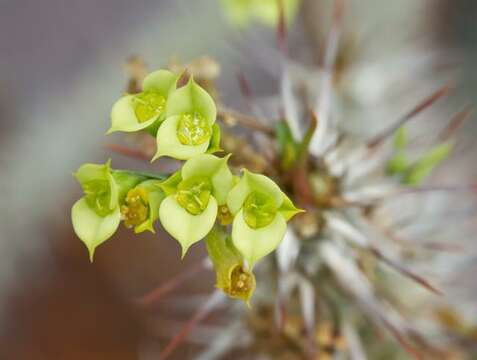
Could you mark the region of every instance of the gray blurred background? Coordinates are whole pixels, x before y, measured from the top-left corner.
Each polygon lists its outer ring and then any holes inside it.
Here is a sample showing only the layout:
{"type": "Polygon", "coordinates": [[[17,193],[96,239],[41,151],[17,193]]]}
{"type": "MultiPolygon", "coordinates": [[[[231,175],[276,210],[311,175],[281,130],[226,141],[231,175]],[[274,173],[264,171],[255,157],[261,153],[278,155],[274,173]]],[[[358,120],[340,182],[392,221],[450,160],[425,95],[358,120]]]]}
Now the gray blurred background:
{"type": "MultiPolygon", "coordinates": [[[[219,85],[224,103],[235,104],[238,91],[236,75],[239,70],[257,71],[252,60],[241,52],[240,44],[251,42],[273,42],[274,32],[259,27],[240,35],[226,23],[216,0],[81,0],[0,0],[0,184],[2,191],[0,206],[0,359],[146,359],[165,341],[165,333],[175,331],[180,313],[175,317],[162,308],[145,311],[132,305],[131,300],[153,288],[202,256],[200,247],[180,263],[176,244],[161,235],[142,235],[136,240],[123,230],[98,250],[95,264],[89,265],[85,249],[72,233],[69,214],[70,207],[81,191],[70,174],[83,162],[102,162],[112,156],[114,167],[148,168],[149,164],[130,160],[105,150],[104,145],[115,140],[103,136],[109,125],[108,117],[111,105],[124,88],[127,80],[123,68],[128,57],[137,53],[153,68],[166,65],[171,56],[178,56],[185,61],[206,54],[217,59],[223,67],[219,85]]],[[[461,97],[468,101],[475,101],[477,78],[474,66],[477,62],[477,2],[470,0],[425,1],[403,0],[395,2],[347,0],[347,27],[366,34],[372,44],[369,56],[398,54],[403,43],[416,41],[415,34],[421,34],[429,48],[452,49],[451,60],[461,64],[459,76],[461,97]]],[[[213,287],[213,278],[205,274],[203,279],[187,287],[188,292],[204,294],[213,287]]],[[[330,0],[317,0],[324,11],[316,14],[317,27],[329,24],[330,0]]],[[[193,348],[182,348],[176,359],[193,358],[193,348]]],[[[265,94],[271,84],[264,81],[255,90],[265,94]]],[[[304,40],[296,37],[296,49],[300,48],[304,40]]],[[[467,129],[477,129],[475,124],[467,129]]]]}

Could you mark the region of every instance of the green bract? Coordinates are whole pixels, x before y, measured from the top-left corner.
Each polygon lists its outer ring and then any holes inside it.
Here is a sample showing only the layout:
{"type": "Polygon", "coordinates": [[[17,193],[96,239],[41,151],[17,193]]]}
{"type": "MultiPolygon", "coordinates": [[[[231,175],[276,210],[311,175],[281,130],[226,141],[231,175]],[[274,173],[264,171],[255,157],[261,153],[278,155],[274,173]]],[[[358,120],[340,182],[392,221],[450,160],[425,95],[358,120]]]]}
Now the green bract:
{"type": "Polygon", "coordinates": [[[129,132],[134,132],[154,126],[165,119],[167,100],[171,91],[175,89],[178,76],[171,72],[166,70],[159,70],[148,75],[143,82],[143,92],[138,94],[122,96],[113,106],[111,114],[112,127],[108,130],[108,134],[116,131],[129,132]]]}
{"type": "Polygon", "coordinates": [[[116,230],[119,225],[121,216],[120,215],[118,199],[118,186],[113,177],[111,172],[110,161],[103,165],[93,164],[83,164],[74,175],[84,190],[85,195],[72,206],[72,219],[73,227],[78,237],[81,239],[88,249],[91,262],[93,259],[95,248],[109,238],[116,230]]]}
{"type": "Polygon", "coordinates": [[[425,179],[432,171],[436,167],[443,161],[448,157],[453,148],[453,144],[449,142],[450,143],[443,143],[433,148],[427,153],[423,156],[410,167],[403,181],[405,184],[414,185],[418,185],[422,183],[425,179]]]}
{"type": "Polygon", "coordinates": [[[233,185],[233,176],[227,165],[228,157],[221,158],[208,154],[201,154],[185,162],[183,168],[161,184],[161,188],[167,196],[162,202],[159,209],[159,217],[164,229],[179,242],[182,248],[182,256],[184,256],[190,246],[205,237],[211,230],[215,222],[219,205],[225,204],[228,193],[233,185]]]}
{"type": "MultiPolygon", "coordinates": [[[[279,17],[279,0],[221,0],[227,17],[235,26],[244,27],[254,20],[257,20],[267,25],[274,26],[278,23],[279,17]]],[[[283,0],[284,12],[287,22],[291,22],[295,16],[298,9],[299,0],[283,0]]]]}
{"type": "Polygon", "coordinates": [[[257,174],[244,170],[243,177],[230,192],[227,199],[227,204],[230,211],[235,216],[232,228],[232,240],[234,245],[252,267],[258,260],[276,249],[283,238],[286,230],[286,222],[301,211],[295,207],[291,201],[272,180],[263,175],[257,174]]]}
{"type": "Polygon", "coordinates": [[[121,215],[127,228],[134,228],[135,233],[139,233],[147,230],[155,233],[153,225],[155,220],[158,219],[159,214],[158,213],[160,204],[164,197],[164,193],[158,186],[160,182],[159,180],[147,180],[142,182],[135,187],[129,190],[121,207],[121,215]]]}
{"type": "Polygon", "coordinates": [[[204,153],[208,150],[212,140],[219,138],[214,124],[216,119],[216,106],[211,96],[202,88],[191,77],[187,85],[174,91],[169,97],[166,108],[166,119],[159,128],[156,136],[157,142],[157,151],[152,161],[162,156],[169,156],[177,159],[186,160],[191,158],[196,155],[204,153]]]}
{"type": "Polygon", "coordinates": [[[230,238],[223,233],[213,229],[206,238],[206,242],[208,254],[213,264],[216,275],[216,286],[224,291],[229,297],[240,299],[248,303],[255,289],[255,277],[252,272],[248,271],[245,267],[244,262],[242,257],[234,247],[230,238]]]}
{"type": "Polygon", "coordinates": [[[409,163],[408,159],[406,155],[403,151],[398,151],[389,161],[387,164],[387,169],[386,167],[387,172],[391,175],[398,175],[404,173],[409,167],[409,163]]]}

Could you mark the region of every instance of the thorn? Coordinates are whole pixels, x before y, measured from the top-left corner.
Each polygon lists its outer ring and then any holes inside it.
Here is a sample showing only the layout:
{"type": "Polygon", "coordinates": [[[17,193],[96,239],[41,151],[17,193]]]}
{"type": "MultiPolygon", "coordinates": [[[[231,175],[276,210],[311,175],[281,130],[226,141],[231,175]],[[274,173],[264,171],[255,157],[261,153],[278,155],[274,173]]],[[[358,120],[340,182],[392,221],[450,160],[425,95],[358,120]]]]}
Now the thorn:
{"type": "Polygon", "coordinates": [[[434,92],[429,96],[423,100],[418,104],[410,111],[387,129],[382,132],[382,133],[377,135],[372,139],[368,142],[367,147],[372,149],[380,145],[390,136],[403,125],[407,122],[412,119],[418,114],[435,103],[450,91],[450,85],[445,85],[434,92]]]}
{"type": "Polygon", "coordinates": [[[104,147],[107,149],[120,154],[134,158],[136,158],[149,161],[150,160],[150,156],[149,156],[142,151],[141,150],[133,149],[121,145],[115,144],[106,144],[104,147]]]}
{"type": "Polygon", "coordinates": [[[285,14],[284,0],[277,0],[278,12],[279,15],[277,25],[277,45],[280,50],[285,57],[286,57],[288,52],[287,47],[287,28],[285,14]]]}
{"type": "Polygon", "coordinates": [[[449,123],[443,130],[439,135],[438,139],[442,141],[446,141],[455,134],[460,127],[469,119],[469,116],[472,112],[473,108],[471,105],[467,105],[459,112],[454,115],[451,119],[449,123]]]}
{"type": "Polygon", "coordinates": [[[178,274],[147,294],[140,298],[136,300],[136,304],[143,306],[147,306],[157,302],[163,298],[166,295],[175,289],[189,279],[198,274],[202,271],[206,269],[206,265],[207,263],[205,258],[184,271],[178,274]]]}
{"type": "Polygon", "coordinates": [[[377,248],[371,247],[371,252],[378,258],[382,261],[402,274],[408,277],[416,282],[428,290],[437,295],[441,296],[443,295],[442,291],[431,285],[428,281],[421,277],[406,269],[402,266],[394,261],[384,256],[377,248]]]}
{"type": "Polygon", "coordinates": [[[425,360],[423,356],[410,344],[409,343],[401,333],[387,320],[382,318],[382,316],[381,315],[382,322],[383,320],[384,325],[391,333],[401,346],[416,360],[425,360]]]}
{"type": "Polygon", "coordinates": [[[245,72],[240,71],[237,75],[237,77],[239,85],[240,92],[245,101],[245,105],[246,105],[248,111],[251,112],[253,111],[252,104],[252,93],[250,85],[244,73],[245,72]]]}
{"type": "Polygon", "coordinates": [[[167,359],[186,338],[189,333],[203,320],[204,320],[215,307],[217,305],[225,298],[221,290],[215,290],[209,297],[193,315],[190,320],[186,322],[186,323],[182,328],[171,340],[164,348],[164,350],[160,352],[159,360],[163,360],[167,359]]]}

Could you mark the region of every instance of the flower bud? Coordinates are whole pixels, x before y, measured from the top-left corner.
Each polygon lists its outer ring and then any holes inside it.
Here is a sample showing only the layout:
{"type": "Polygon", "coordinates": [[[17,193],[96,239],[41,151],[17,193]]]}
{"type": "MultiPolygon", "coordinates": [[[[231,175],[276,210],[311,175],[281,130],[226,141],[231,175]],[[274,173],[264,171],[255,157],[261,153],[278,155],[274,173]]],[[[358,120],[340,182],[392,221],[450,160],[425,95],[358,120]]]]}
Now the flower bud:
{"type": "Polygon", "coordinates": [[[229,237],[227,237],[222,233],[217,230],[212,230],[206,239],[207,250],[214,267],[216,274],[216,286],[221,289],[232,298],[240,299],[248,303],[256,287],[255,277],[252,272],[248,271],[244,266],[243,259],[238,251],[234,247],[229,237]]]}

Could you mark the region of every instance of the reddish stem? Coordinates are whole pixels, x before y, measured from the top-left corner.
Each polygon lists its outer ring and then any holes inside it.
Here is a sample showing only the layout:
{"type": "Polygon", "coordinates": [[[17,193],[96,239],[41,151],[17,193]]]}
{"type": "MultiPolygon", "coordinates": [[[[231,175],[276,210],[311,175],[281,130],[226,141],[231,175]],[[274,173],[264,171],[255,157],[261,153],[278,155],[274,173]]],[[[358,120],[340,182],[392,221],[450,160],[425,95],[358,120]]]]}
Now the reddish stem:
{"type": "Polygon", "coordinates": [[[374,148],[381,144],[390,136],[403,125],[425,109],[429,107],[449,92],[450,88],[448,85],[442,87],[423,100],[410,111],[387,129],[370,140],[367,144],[368,148],[374,148]]]}
{"type": "Polygon", "coordinates": [[[195,312],[191,318],[182,328],[171,340],[160,354],[159,360],[164,360],[168,358],[186,338],[189,333],[203,320],[207,317],[217,304],[223,299],[223,295],[220,290],[216,290],[215,292],[211,294],[204,304],[195,312]]]}
{"type": "Polygon", "coordinates": [[[443,130],[439,135],[438,140],[445,141],[452,137],[459,128],[464,124],[467,119],[468,121],[470,115],[472,111],[472,106],[467,105],[464,109],[454,115],[447,126],[443,130]]]}
{"type": "Polygon", "coordinates": [[[146,154],[142,151],[141,150],[133,149],[121,145],[115,144],[107,144],[106,143],[105,148],[114,152],[127,156],[143,160],[150,160],[150,156],[146,154]]]}
{"type": "Polygon", "coordinates": [[[206,259],[205,259],[193,265],[189,268],[175,276],[155,289],[136,301],[140,305],[145,306],[150,305],[162,299],[166,295],[175,289],[189,279],[198,274],[202,271],[206,269],[206,259]]]}

